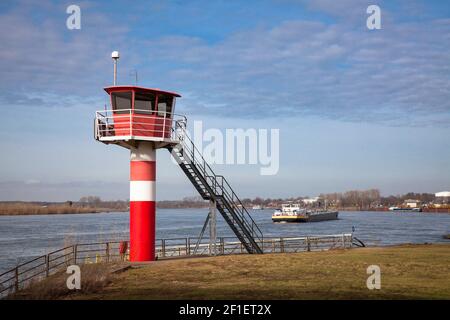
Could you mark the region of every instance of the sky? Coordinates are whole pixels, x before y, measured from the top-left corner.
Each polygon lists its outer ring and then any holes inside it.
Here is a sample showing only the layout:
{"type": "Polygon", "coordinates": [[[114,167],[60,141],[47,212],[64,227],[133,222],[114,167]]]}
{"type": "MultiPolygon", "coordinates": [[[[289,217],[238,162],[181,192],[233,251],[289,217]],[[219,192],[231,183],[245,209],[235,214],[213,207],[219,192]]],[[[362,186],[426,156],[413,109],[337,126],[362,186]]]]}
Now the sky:
{"type": "MultiPolygon", "coordinates": [[[[181,93],[176,112],[187,115],[189,125],[202,120],[204,128],[229,129],[280,129],[279,171],[273,176],[260,175],[260,165],[213,165],[216,173],[225,175],[241,198],[258,196],[269,197],[313,196],[323,193],[378,187],[383,195],[411,192],[436,192],[450,189],[450,4],[445,1],[410,0],[406,1],[324,0],[192,1],[94,1],[6,0],[0,3],[0,153],[0,200],[60,201],[75,200],[87,195],[96,195],[104,199],[128,199],[129,151],[120,147],[98,143],[93,137],[93,119],[96,110],[102,110],[108,99],[102,88],[112,84],[112,50],[121,52],[118,69],[118,84],[134,84],[137,69],[139,85],[160,88],[181,93]],[[368,5],[377,4],[381,10],[381,30],[369,30],[366,25],[368,5]],[[73,3],[81,8],[81,29],[68,30],[66,8],[73,3]]],[[[157,198],[163,200],[194,196],[196,192],[180,169],[173,164],[167,150],[157,150],[157,198]]]]}

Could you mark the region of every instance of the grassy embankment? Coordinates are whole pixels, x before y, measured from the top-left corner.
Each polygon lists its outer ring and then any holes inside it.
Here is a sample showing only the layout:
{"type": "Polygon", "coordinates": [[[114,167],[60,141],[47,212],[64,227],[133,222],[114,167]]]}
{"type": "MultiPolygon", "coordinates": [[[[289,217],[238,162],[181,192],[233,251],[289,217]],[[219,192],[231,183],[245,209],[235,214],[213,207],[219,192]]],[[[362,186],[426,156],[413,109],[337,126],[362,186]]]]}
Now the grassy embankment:
{"type": "Polygon", "coordinates": [[[69,292],[65,288],[66,274],[53,277],[19,294],[16,298],[24,299],[39,298],[66,299],[443,299],[450,299],[450,245],[435,245],[408,245],[393,247],[364,248],[321,252],[310,252],[291,254],[235,255],[215,257],[168,260],[159,261],[145,265],[137,266],[118,274],[112,274],[105,265],[91,265],[82,267],[82,290],[78,292],[69,292]],[[366,286],[367,275],[366,270],[368,266],[373,264],[381,266],[381,290],[368,290],[366,286]]]}

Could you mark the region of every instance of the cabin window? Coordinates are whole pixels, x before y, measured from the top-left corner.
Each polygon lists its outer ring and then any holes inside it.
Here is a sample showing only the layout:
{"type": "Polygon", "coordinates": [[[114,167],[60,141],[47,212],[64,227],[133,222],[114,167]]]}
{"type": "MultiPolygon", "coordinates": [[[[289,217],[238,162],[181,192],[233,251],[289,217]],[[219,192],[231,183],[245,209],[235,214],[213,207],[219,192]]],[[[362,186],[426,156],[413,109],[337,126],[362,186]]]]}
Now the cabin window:
{"type": "Polygon", "coordinates": [[[135,102],[134,107],[135,113],[139,113],[150,114],[154,111],[155,100],[156,96],[154,94],[148,93],[144,94],[140,93],[135,93],[135,102]]]}
{"type": "Polygon", "coordinates": [[[164,117],[166,114],[166,117],[170,117],[172,110],[173,97],[171,96],[159,95],[158,98],[158,116],[164,117]]]}
{"type": "Polygon", "coordinates": [[[111,93],[113,110],[117,113],[129,113],[130,111],[126,109],[131,109],[131,105],[132,95],[131,91],[127,92],[115,92],[111,93]]]}

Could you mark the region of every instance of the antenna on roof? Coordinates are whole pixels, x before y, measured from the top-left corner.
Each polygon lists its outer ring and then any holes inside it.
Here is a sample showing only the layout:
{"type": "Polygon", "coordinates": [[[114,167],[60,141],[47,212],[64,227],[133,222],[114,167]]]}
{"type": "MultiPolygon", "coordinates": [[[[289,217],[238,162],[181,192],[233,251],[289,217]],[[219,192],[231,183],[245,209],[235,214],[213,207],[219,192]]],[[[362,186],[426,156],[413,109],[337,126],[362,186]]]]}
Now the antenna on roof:
{"type": "Polygon", "coordinates": [[[135,80],[135,84],[137,87],[138,83],[138,73],[137,69],[133,69],[132,71],[131,69],[130,76],[134,76],[135,80]]]}
{"type": "Polygon", "coordinates": [[[120,55],[118,51],[113,51],[111,55],[111,56],[114,61],[114,80],[113,85],[116,86],[117,84],[117,62],[120,57],[120,55]]]}

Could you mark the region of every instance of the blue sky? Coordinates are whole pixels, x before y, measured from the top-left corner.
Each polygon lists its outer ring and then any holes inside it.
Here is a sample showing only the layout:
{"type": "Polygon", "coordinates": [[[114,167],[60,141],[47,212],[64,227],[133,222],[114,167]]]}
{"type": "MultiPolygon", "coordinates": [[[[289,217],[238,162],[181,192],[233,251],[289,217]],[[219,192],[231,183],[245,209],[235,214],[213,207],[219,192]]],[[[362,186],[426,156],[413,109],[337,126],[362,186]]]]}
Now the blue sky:
{"type": "MultiPolygon", "coordinates": [[[[128,152],[118,147],[101,145],[92,138],[93,111],[101,109],[107,100],[102,88],[112,82],[111,50],[120,50],[119,83],[133,83],[132,70],[138,69],[140,85],[178,91],[182,96],[177,105],[177,112],[187,114],[189,121],[203,120],[206,128],[280,128],[280,172],[274,176],[259,176],[259,166],[218,165],[216,171],[224,173],[242,197],[283,197],[367,188],[379,188],[383,194],[413,192],[434,192],[450,189],[450,19],[450,5],[445,1],[286,0],[240,1],[38,1],[3,1],[0,5],[0,135],[0,200],[76,200],[85,195],[98,195],[105,199],[126,199],[128,195],[128,152]],[[382,11],[382,30],[369,31],[366,27],[366,9],[369,4],[378,4],[382,11]],[[66,9],[71,3],[81,6],[81,30],[68,30],[66,9]]],[[[158,199],[175,199],[196,194],[179,169],[173,166],[166,151],[160,150],[158,154],[158,199]]]]}

